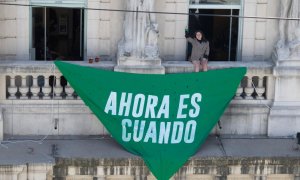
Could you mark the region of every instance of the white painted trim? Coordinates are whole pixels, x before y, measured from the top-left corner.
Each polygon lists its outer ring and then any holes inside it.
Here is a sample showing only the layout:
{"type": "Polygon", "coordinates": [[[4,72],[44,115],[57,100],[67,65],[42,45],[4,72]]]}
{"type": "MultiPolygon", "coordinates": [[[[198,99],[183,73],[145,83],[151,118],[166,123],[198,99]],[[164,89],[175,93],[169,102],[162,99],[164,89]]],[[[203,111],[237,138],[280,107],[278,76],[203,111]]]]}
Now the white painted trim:
{"type": "Polygon", "coordinates": [[[189,7],[189,9],[241,9],[241,5],[231,5],[215,4],[190,4],[189,7]]]}
{"type": "Polygon", "coordinates": [[[86,0],[54,0],[32,0],[30,1],[31,5],[38,6],[56,7],[61,7],[78,8],[82,8],[86,7],[86,0]]]}
{"type": "MultiPolygon", "coordinates": [[[[236,61],[242,61],[242,51],[243,35],[244,18],[239,18],[238,36],[237,49],[236,57],[236,61]]],[[[239,11],[239,15],[242,16],[244,15],[244,2],[245,1],[241,0],[241,7],[239,11]]]]}

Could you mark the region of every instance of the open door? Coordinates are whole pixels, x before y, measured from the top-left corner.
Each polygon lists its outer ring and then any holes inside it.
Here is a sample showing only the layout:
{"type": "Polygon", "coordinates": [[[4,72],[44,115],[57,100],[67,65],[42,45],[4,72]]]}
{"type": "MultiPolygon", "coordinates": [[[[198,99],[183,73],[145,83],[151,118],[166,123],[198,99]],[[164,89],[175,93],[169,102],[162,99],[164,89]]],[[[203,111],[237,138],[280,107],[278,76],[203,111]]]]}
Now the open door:
{"type": "Polygon", "coordinates": [[[239,9],[198,9],[196,10],[190,10],[190,14],[191,13],[195,14],[189,17],[189,29],[192,35],[196,30],[202,30],[210,43],[210,52],[209,61],[236,61],[237,55],[238,40],[239,24],[239,19],[231,17],[222,17],[217,15],[239,15],[239,9]],[[202,13],[208,16],[201,16],[202,13]]]}
{"type": "MultiPolygon", "coordinates": [[[[189,21],[188,28],[191,35],[193,35],[196,30],[202,30],[206,36],[210,43],[210,50],[209,61],[237,61],[240,59],[242,26],[241,27],[242,20],[237,16],[243,14],[243,10],[242,6],[243,2],[242,0],[210,0],[200,1],[190,0],[189,9],[189,13],[192,13],[189,17],[189,21]]],[[[191,51],[191,47],[192,46],[188,45],[187,52],[187,59],[191,51]]]]}

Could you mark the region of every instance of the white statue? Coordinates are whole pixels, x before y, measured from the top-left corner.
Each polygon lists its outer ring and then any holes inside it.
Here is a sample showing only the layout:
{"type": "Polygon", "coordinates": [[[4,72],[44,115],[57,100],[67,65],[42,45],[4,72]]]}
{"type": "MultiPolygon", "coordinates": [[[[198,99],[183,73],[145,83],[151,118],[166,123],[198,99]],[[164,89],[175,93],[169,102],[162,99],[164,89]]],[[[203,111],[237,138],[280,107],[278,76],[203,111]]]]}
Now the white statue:
{"type": "MultiPolygon", "coordinates": [[[[300,25],[299,20],[287,20],[281,19],[283,20],[279,20],[279,40],[276,45],[276,50],[277,58],[280,59],[288,59],[292,57],[295,58],[295,55],[298,54],[298,46],[300,46],[300,36],[299,31],[300,25]]],[[[281,10],[281,17],[284,18],[300,18],[299,13],[300,5],[299,0],[280,0],[281,6],[280,5],[281,10]]],[[[300,56],[297,57],[300,58],[300,56]]]]}
{"type": "Polygon", "coordinates": [[[157,43],[158,33],[156,21],[154,13],[146,13],[149,12],[153,12],[154,8],[154,0],[126,0],[126,10],[131,11],[143,11],[141,12],[125,12],[125,18],[123,26],[124,30],[124,36],[120,42],[118,52],[120,56],[128,56],[141,58],[152,57],[158,57],[158,47],[157,43]],[[151,45],[151,49],[157,49],[156,52],[148,50],[151,45]]]}
{"type": "Polygon", "coordinates": [[[158,24],[152,24],[152,25],[147,27],[146,34],[147,35],[146,38],[145,55],[146,57],[150,58],[154,58],[159,56],[158,45],[157,47],[158,41],[158,24]]]}

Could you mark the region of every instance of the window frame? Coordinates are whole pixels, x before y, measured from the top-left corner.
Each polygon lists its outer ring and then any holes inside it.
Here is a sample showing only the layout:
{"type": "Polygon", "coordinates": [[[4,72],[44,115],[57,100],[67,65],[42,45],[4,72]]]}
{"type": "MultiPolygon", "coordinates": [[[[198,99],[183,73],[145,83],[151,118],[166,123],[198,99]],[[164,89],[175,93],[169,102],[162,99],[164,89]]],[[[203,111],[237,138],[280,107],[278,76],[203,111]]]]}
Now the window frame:
{"type": "Polygon", "coordinates": [[[35,53],[33,50],[33,44],[32,39],[33,35],[32,28],[32,16],[33,8],[39,7],[48,8],[55,8],[53,7],[62,8],[75,8],[79,9],[84,10],[83,13],[83,34],[80,34],[84,37],[82,42],[83,48],[82,47],[83,53],[83,57],[82,61],[86,61],[87,59],[87,10],[85,10],[87,6],[87,0],[30,0],[29,15],[29,49],[30,59],[36,62],[35,53]]]}
{"type": "MultiPolygon", "coordinates": [[[[206,3],[192,4],[192,0],[190,0],[189,6],[189,10],[206,9],[224,9],[231,10],[231,14],[232,12],[232,10],[239,10],[239,16],[242,16],[244,12],[244,4],[243,0],[240,0],[240,4],[212,4],[206,3]]],[[[238,23],[238,36],[237,49],[235,61],[241,61],[242,57],[242,49],[243,31],[243,18],[239,18],[238,23]]],[[[230,61],[230,47],[229,52],[229,57],[226,61],[230,61]]],[[[233,25],[230,25],[230,29],[231,27],[233,25]]],[[[231,44],[231,41],[228,43],[231,44]]],[[[232,19],[231,17],[230,19],[232,19]]],[[[189,19],[188,20],[189,22],[189,19]]]]}

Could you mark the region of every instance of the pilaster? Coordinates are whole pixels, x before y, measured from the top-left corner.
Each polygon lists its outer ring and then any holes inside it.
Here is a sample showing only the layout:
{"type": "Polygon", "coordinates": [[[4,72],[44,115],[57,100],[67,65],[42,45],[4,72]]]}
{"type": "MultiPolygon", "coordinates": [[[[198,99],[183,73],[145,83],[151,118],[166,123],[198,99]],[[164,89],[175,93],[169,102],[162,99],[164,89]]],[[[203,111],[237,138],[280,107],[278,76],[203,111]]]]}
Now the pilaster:
{"type": "MultiPolygon", "coordinates": [[[[158,19],[160,27],[160,52],[164,53],[162,55],[163,60],[174,61],[181,61],[185,59],[186,49],[186,40],[184,36],[184,31],[188,24],[188,15],[181,15],[168,14],[161,17],[163,18],[158,19]]],[[[161,10],[166,12],[185,13],[189,12],[189,1],[183,0],[165,0],[165,8],[161,10]]]]}
{"type": "MultiPolygon", "coordinates": [[[[111,52],[113,35],[111,33],[111,26],[112,28],[111,20],[112,22],[111,16],[112,12],[104,10],[96,10],[91,9],[87,10],[87,56],[95,58],[97,56],[101,56],[101,60],[103,60],[103,57],[109,57],[114,52],[111,52]]],[[[100,9],[98,8],[105,9],[110,9],[111,7],[111,0],[105,0],[101,1],[93,0],[88,0],[88,6],[89,8],[100,9]]]]}
{"type": "Polygon", "coordinates": [[[165,69],[161,64],[161,60],[160,58],[150,59],[140,59],[133,57],[119,57],[118,61],[117,59],[118,64],[117,65],[114,69],[114,71],[121,72],[137,73],[142,74],[163,74],[165,73],[165,69]]]}
{"type": "Polygon", "coordinates": [[[300,125],[300,65],[300,56],[299,60],[295,59],[291,59],[277,60],[277,64],[273,72],[275,79],[275,96],[274,103],[270,112],[268,126],[268,136],[295,136],[298,131],[299,133],[300,125]]]}

